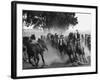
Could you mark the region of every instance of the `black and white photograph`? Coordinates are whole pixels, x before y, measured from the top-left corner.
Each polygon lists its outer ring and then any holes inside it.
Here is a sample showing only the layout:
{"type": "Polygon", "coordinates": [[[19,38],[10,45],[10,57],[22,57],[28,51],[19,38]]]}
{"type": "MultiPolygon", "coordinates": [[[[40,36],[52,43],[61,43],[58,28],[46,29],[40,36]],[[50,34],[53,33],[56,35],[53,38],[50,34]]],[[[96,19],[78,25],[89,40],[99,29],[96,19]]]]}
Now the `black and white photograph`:
{"type": "Polygon", "coordinates": [[[22,15],[23,23],[22,28],[23,46],[23,69],[30,69],[49,68],[66,67],[70,67],[87,66],[91,66],[91,14],[87,13],[65,12],[55,12],[37,11],[23,10],[23,17],[22,15]]]}
{"type": "Polygon", "coordinates": [[[70,75],[87,74],[97,73],[97,32],[97,8],[96,6],[76,5],[54,4],[45,3],[19,2],[12,2],[12,77],[15,78],[41,77],[52,76],[70,75]]]}

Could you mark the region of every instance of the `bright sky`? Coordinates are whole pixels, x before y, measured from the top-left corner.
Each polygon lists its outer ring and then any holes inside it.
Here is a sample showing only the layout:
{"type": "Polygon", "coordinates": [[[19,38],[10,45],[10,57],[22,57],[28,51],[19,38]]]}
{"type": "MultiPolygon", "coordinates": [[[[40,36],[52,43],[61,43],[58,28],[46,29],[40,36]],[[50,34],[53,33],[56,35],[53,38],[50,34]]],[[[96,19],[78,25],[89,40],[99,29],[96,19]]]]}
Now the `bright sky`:
{"type": "Polygon", "coordinates": [[[78,17],[78,24],[73,28],[76,29],[83,31],[89,31],[90,33],[91,29],[91,14],[84,14],[76,13],[76,17],[78,17]]]}

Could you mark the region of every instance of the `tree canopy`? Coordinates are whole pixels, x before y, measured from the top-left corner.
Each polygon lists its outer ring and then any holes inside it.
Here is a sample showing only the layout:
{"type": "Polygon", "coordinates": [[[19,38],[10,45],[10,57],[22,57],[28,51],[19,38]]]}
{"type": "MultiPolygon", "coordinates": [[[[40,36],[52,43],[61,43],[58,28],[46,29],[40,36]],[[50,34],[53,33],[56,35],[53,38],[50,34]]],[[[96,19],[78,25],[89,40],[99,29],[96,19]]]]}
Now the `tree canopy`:
{"type": "Polygon", "coordinates": [[[73,25],[74,26],[79,23],[78,22],[76,15],[75,17],[75,13],[71,12],[54,12],[40,11],[28,11],[24,10],[23,13],[23,17],[26,13],[26,18],[23,18],[23,22],[24,21],[28,24],[35,24],[34,28],[41,26],[43,28],[48,28],[49,29],[53,27],[61,28],[62,29],[69,28],[69,25],[73,25]]]}

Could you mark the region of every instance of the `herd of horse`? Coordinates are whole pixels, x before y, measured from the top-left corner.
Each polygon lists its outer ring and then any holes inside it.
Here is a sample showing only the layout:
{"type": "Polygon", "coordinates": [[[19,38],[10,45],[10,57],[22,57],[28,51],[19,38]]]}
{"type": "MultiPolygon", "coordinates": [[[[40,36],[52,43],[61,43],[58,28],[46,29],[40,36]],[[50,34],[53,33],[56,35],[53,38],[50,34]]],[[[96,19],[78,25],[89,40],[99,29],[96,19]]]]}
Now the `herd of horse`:
{"type": "Polygon", "coordinates": [[[55,34],[49,33],[45,36],[44,35],[40,35],[42,36],[36,40],[35,34],[31,34],[33,35],[26,37],[28,36],[24,36],[23,39],[23,51],[24,55],[23,56],[23,60],[28,62],[33,65],[33,66],[37,68],[38,66],[39,68],[39,63],[40,59],[39,55],[40,55],[43,63],[43,66],[47,65],[45,63],[44,55],[44,51],[48,51],[48,48],[47,43],[51,44],[52,47],[59,51],[61,57],[62,56],[67,54],[69,57],[70,64],[71,63],[79,61],[84,61],[82,62],[86,63],[88,62],[85,55],[86,55],[85,51],[85,47],[87,47],[90,51],[91,49],[91,36],[87,34],[84,35],[79,33],[78,31],[74,32],[76,33],[70,32],[68,36],[60,35],[56,33],[55,34]],[[27,60],[26,57],[26,53],[27,55],[27,60]]]}
{"type": "MultiPolygon", "coordinates": [[[[35,35],[34,34],[30,37],[23,37],[23,54],[24,52],[23,59],[26,60],[28,60],[29,63],[33,65],[31,66],[38,67],[39,59],[39,54],[41,56],[43,63],[44,66],[45,64],[44,56],[43,55],[45,50],[49,50],[48,49],[44,41],[40,39],[38,39],[38,41],[33,43],[33,42],[31,41],[36,40],[31,37],[35,35]],[[34,62],[32,60],[33,58],[34,62]],[[27,56],[27,59],[26,58],[27,56]]],[[[34,36],[34,38],[35,38],[35,37],[34,36]]]]}

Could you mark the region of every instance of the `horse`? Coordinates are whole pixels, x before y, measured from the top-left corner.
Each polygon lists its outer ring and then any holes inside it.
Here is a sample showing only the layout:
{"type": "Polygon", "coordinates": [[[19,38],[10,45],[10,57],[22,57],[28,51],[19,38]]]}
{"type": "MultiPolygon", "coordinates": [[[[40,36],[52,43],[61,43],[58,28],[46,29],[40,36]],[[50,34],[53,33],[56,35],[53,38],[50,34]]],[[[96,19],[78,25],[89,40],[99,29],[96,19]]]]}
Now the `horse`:
{"type": "Polygon", "coordinates": [[[64,38],[60,38],[59,40],[58,38],[58,44],[57,42],[58,49],[61,55],[62,56],[66,48],[67,43],[66,42],[64,38]]]}
{"type": "Polygon", "coordinates": [[[28,62],[28,60],[27,49],[25,45],[23,45],[23,61],[28,62]]]}
{"type": "Polygon", "coordinates": [[[75,54],[75,48],[73,44],[72,45],[72,41],[67,41],[66,43],[68,44],[64,45],[63,50],[64,50],[64,54],[67,54],[69,56],[69,60],[71,61],[72,64],[74,62],[76,57],[75,54]]]}
{"type": "Polygon", "coordinates": [[[56,49],[58,49],[58,37],[57,33],[55,33],[53,41],[53,44],[56,49]]]}
{"type": "Polygon", "coordinates": [[[28,60],[30,64],[32,64],[33,67],[34,65],[31,60],[31,57],[32,59],[34,55],[35,66],[36,64],[36,58],[35,53],[32,49],[32,45],[30,43],[29,37],[23,37],[23,45],[26,46],[28,56],[28,60]]]}
{"type": "Polygon", "coordinates": [[[81,42],[77,42],[76,47],[76,54],[78,54],[79,61],[83,62],[87,62],[86,58],[85,57],[84,47],[79,43],[81,42]]]}
{"type": "Polygon", "coordinates": [[[72,32],[67,36],[69,37],[65,38],[61,41],[62,43],[61,47],[60,45],[59,48],[61,54],[63,51],[64,55],[67,54],[68,55],[71,62],[75,61],[77,57],[76,56],[75,42],[75,36],[72,32]]]}
{"type": "Polygon", "coordinates": [[[27,37],[25,37],[23,39],[24,44],[26,46],[27,49],[28,59],[29,59],[29,63],[32,64],[32,66],[38,67],[38,63],[39,63],[39,53],[41,56],[43,61],[43,65],[45,65],[45,62],[43,57],[44,47],[40,47],[43,46],[40,43],[32,44],[29,39],[27,39],[27,37]],[[31,59],[34,59],[34,64],[32,63],[31,59]],[[40,45],[41,45],[41,46],[40,45]],[[35,65],[34,64],[35,64],[35,65]]]}
{"type": "Polygon", "coordinates": [[[38,43],[40,43],[38,45],[40,46],[41,50],[39,53],[42,59],[43,63],[43,65],[45,65],[45,61],[44,58],[43,53],[46,49],[48,52],[48,49],[46,45],[45,41],[41,40],[43,39],[38,39],[38,43]]]}
{"type": "Polygon", "coordinates": [[[40,39],[38,39],[38,43],[41,45],[41,49],[42,47],[45,51],[45,48],[48,52],[48,49],[44,40],[40,39]]]}
{"type": "Polygon", "coordinates": [[[28,39],[29,41],[29,37],[25,36],[24,38],[23,36],[23,61],[28,62],[28,57],[27,52],[27,48],[25,44],[28,39]]]}
{"type": "Polygon", "coordinates": [[[51,41],[51,35],[53,34],[49,33],[47,35],[47,41],[51,42],[49,41],[51,41]]]}

